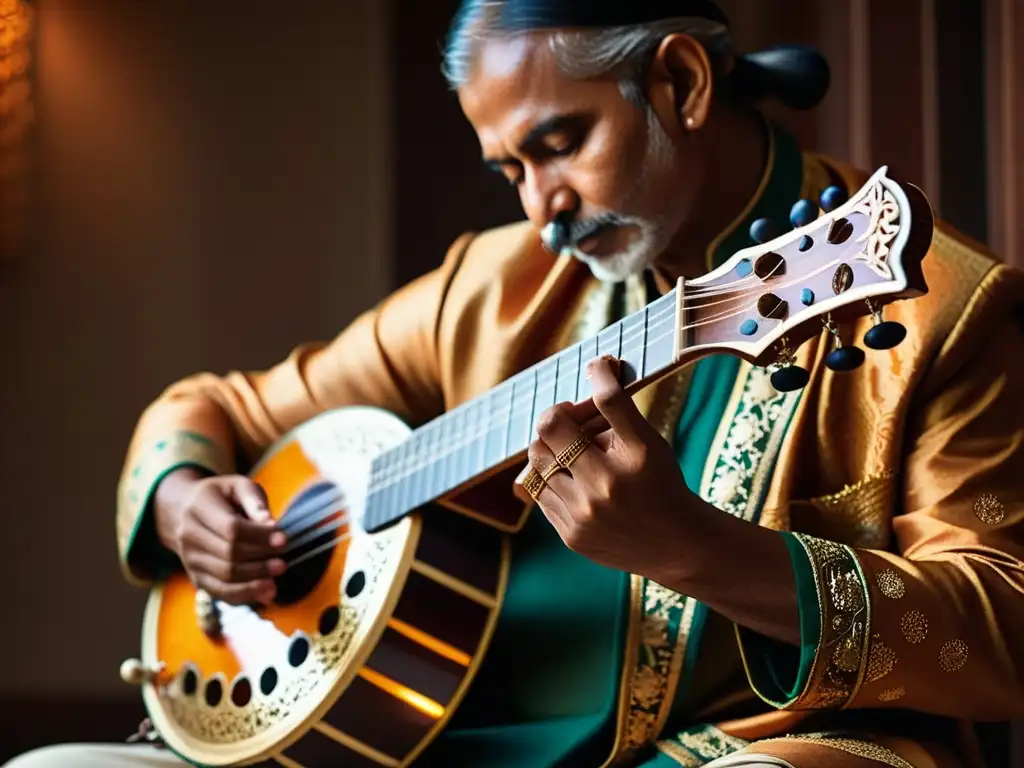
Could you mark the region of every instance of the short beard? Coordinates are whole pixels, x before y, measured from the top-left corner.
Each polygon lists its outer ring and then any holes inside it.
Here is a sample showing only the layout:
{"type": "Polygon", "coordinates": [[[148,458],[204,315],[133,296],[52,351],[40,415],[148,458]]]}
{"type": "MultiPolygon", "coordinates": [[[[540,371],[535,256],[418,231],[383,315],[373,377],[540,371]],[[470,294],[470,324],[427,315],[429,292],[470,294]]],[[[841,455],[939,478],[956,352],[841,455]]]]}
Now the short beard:
{"type": "MultiPolygon", "coordinates": [[[[632,243],[619,252],[600,257],[591,256],[571,245],[565,250],[580,262],[586,264],[596,278],[603,282],[622,282],[630,276],[641,274],[668,245],[671,239],[670,214],[655,218],[638,217],[612,211],[599,217],[600,222],[620,226],[632,226],[639,234],[632,243]]],[[[675,152],[670,139],[651,109],[648,109],[648,147],[640,175],[629,199],[633,199],[648,186],[654,173],[672,164],[675,159],[675,152]]],[[[594,220],[579,223],[583,228],[594,220]]]]}

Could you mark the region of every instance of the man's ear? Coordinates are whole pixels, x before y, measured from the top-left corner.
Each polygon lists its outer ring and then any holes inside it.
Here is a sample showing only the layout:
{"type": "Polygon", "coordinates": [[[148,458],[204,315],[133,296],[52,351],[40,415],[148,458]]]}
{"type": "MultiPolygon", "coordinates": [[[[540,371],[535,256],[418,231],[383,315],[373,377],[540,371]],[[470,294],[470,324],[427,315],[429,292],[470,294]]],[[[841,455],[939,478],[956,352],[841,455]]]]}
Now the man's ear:
{"type": "Polygon", "coordinates": [[[690,35],[682,34],[670,34],[663,39],[652,60],[648,73],[648,96],[652,107],[664,126],[675,125],[682,131],[691,131],[701,128],[708,117],[713,96],[713,71],[709,57],[703,45],[690,35]]]}

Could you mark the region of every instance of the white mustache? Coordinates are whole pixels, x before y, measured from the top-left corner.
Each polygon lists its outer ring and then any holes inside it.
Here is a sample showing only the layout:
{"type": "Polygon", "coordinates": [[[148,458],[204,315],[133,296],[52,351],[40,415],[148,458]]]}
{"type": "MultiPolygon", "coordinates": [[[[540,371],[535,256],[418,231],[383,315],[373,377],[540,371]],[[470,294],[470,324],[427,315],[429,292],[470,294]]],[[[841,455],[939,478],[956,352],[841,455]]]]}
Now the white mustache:
{"type": "Polygon", "coordinates": [[[567,249],[577,248],[578,243],[605,227],[623,226],[634,223],[632,218],[615,213],[606,213],[576,222],[568,222],[557,216],[544,227],[540,234],[545,247],[552,253],[559,253],[567,249]]]}

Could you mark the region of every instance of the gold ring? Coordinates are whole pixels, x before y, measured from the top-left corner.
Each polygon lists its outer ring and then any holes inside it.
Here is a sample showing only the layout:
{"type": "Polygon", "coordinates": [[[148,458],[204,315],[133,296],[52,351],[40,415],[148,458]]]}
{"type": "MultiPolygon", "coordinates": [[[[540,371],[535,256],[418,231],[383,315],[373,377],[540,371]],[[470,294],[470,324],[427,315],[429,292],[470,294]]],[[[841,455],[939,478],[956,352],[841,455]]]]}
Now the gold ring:
{"type": "Polygon", "coordinates": [[[531,467],[524,479],[522,484],[524,488],[536,502],[541,492],[546,485],[546,480],[539,475],[535,468],[531,467]]]}
{"type": "Polygon", "coordinates": [[[542,472],[540,474],[541,479],[546,483],[552,476],[564,468],[556,459],[542,472]]]}
{"type": "Polygon", "coordinates": [[[591,444],[591,442],[585,433],[581,432],[571,444],[557,454],[555,458],[555,463],[563,468],[568,469],[587,449],[591,444]]]}

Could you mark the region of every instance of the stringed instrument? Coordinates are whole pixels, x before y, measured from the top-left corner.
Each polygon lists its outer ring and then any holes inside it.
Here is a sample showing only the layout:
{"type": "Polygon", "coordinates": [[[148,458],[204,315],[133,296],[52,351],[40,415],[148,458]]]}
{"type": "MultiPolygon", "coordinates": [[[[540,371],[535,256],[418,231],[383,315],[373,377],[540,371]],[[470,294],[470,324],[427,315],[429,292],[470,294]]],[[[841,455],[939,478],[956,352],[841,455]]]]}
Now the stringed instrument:
{"type": "MultiPolygon", "coordinates": [[[[535,421],[553,403],[590,401],[585,363],[603,354],[618,359],[621,382],[631,394],[708,354],[731,354],[761,366],[777,366],[771,381],[780,392],[801,388],[808,373],[793,365],[792,350],[808,339],[853,318],[874,315],[875,323],[864,338],[866,346],[883,350],[901,342],[903,326],[880,319],[883,305],[928,292],[920,266],[932,238],[933,214],[919,189],[892,180],[883,167],[848,201],[820,215],[815,203],[793,213],[796,229],[737,253],[719,268],[699,278],[679,281],[675,288],[633,315],[517,374],[483,394],[412,431],[393,414],[370,407],[340,408],[310,420],[272,446],[250,475],[267,493],[271,513],[287,535],[287,570],[278,580],[277,598],[271,606],[237,606],[214,601],[178,572],[153,588],[144,614],[141,657],[122,666],[123,678],[140,684],[151,722],[167,746],[193,764],[207,766],[277,764],[292,768],[317,765],[356,767],[408,766],[438,734],[461,702],[488,648],[502,602],[509,565],[508,536],[521,527],[530,508],[510,493],[506,504],[489,494],[485,505],[473,498],[484,481],[511,481],[523,466],[535,421]]],[[[825,361],[832,370],[849,370],[864,362],[862,350],[838,342],[825,361]]]]}

